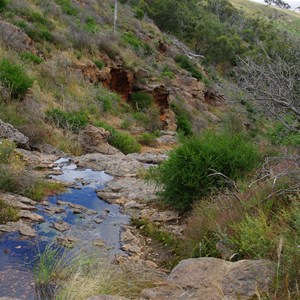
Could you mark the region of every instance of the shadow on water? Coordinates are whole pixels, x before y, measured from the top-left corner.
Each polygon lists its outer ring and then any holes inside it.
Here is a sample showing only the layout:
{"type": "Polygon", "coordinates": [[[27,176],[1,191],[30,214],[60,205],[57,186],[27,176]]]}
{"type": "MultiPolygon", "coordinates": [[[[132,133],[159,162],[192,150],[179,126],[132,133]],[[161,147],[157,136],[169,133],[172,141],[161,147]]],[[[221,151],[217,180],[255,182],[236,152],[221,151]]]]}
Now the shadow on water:
{"type": "Polygon", "coordinates": [[[0,297],[12,297],[22,299],[44,299],[42,300],[52,299],[57,288],[57,284],[40,284],[37,286],[34,279],[34,268],[37,264],[37,260],[45,250],[48,244],[55,243],[57,238],[66,238],[71,237],[75,240],[78,240],[81,248],[86,252],[105,251],[93,245],[95,240],[105,241],[107,251],[112,255],[122,251],[120,248],[120,234],[123,226],[129,223],[129,217],[120,213],[118,205],[108,204],[97,196],[96,191],[104,187],[107,182],[113,178],[104,172],[94,171],[89,169],[81,170],[67,159],[62,159],[57,162],[56,169],[60,169],[63,175],[52,176],[52,178],[66,182],[74,183],[77,188],[72,188],[60,195],[49,197],[46,205],[38,204],[36,212],[45,218],[45,222],[34,225],[37,234],[35,238],[27,238],[23,237],[17,233],[7,233],[0,235],[0,297]],[[69,224],[69,230],[62,232],[55,229],[52,223],[63,222],[69,224]],[[79,205],[84,208],[82,212],[75,211],[71,204],[79,205]],[[60,209],[59,213],[55,213],[51,208],[60,209]]]}

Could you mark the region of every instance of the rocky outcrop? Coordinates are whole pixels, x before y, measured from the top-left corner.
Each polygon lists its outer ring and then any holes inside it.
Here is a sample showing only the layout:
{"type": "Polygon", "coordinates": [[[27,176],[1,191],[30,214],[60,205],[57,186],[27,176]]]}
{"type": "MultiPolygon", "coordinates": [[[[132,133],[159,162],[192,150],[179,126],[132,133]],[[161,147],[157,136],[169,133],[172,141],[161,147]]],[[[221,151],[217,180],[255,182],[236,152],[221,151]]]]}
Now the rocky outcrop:
{"type": "Polygon", "coordinates": [[[85,153],[100,153],[108,155],[121,154],[121,152],[117,149],[112,146],[107,142],[107,138],[109,137],[110,133],[111,132],[109,132],[103,128],[99,128],[92,125],[88,125],[86,128],[81,131],[80,130],[79,136],[78,138],[82,148],[85,153]]]}
{"type": "Polygon", "coordinates": [[[18,195],[10,194],[6,194],[0,193],[0,199],[6,203],[8,205],[14,208],[15,208],[23,210],[35,210],[37,202],[34,201],[26,197],[25,197],[18,195]]]}
{"type": "Polygon", "coordinates": [[[169,134],[165,134],[167,135],[163,135],[160,137],[155,139],[154,141],[154,145],[158,147],[163,146],[174,146],[178,145],[179,141],[177,137],[177,136],[169,134]]]}
{"type": "Polygon", "coordinates": [[[11,125],[11,124],[3,122],[0,118],[0,138],[4,138],[14,142],[20,147],[27,149],[29,149],[29,141],[28,137],[27,137],[11,125]]]}
{"type": "Polygon", "coordinates": [[[274,273],[273,265],[269,261],[263,260],[243,260],[234,263],[219,259],[213,258],[200,258],[196,259],[190,259],[181,261],[172,271],[164,285],[142,291],[140,300],[158,300],[169,299],[186,300],[190,299],[205,300],[219,300],[223,299],[234,300],[248,300],[253,299],[258,295],[262,295],[268,292],[272,284],[274,273]]]}
{"type": "Polygon", "coordinates": [[[16,26],[10,23],[0,20],[0,40],[4,42],[7,46],[15,50],[20,51],[29,51],[35,54],[39,53],[38,52],[34,45],[34,43],[32,40],[26,33],[16,26]]]}
{"type": "Polygon", "coordinates": [[[21,220],[17,221],[19,222],[8,222],[7,224],[1,225],[0,226],[0,233],[3,232],[18,232],[22,235],[29,237],[34,237],[36,236],[36,232],[33,228],[23,221],[21,220]]]}

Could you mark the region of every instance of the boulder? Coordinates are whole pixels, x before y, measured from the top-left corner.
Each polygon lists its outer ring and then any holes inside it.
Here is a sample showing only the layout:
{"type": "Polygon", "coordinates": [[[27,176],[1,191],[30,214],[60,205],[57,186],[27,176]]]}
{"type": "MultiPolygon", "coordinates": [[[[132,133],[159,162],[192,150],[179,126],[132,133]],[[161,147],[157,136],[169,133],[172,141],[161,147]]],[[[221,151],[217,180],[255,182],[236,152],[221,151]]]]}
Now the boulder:
{"type": "Polygon", "coordinates": [[[213,258],[200,258],[196,259],[189,259],[181,261],[172,271],[164,285],[161,285],[154,288],[142,290],[141,299],[157,300],[170,299],[177,299],[218,300],[222,299],[233,300],[248,300],[253,299],[258,295],[262,295],[267,293],[271,287],[275,273],[272,263],[266,260],[244,260],[232,263],[224,260],[213,258]]]}
{"type": "Polygon", "coordinates": [[[155,146],[159,147],[160,146],[174,146],[178,144],[179,142],[177,136],[171,135],[164,135],[160,137],[155,139],[154,142],[155,146]]]}
{"type": "Polygon", "coordinates": [[[103,128],[99,128],[92,125],[89,125],[79,133],[79,137],[78,138],[81,145],[85,153],[100,153],[108,155],[112,155],[116,154],[121,152],[117,149],[108,144],[107,139],[109,137],[110,133],[103,128]]]}
{"type": "Polygon", "coordinates": [[[17,51],[29,51],[35,54],[39,53],[38,52],[32,40],[26,33],[16,26],[10,23],[0,20],[0,40],[4,42],[7,46],[17,51]]]}
{"type": "Polygon", "coordinates": [[[29,138],[27,137],[15,128],[10,124],[3,122],[0,118],[0,138],[4,138],[16,143],[18,146],[24,148],[29,149],[29,138]]]}

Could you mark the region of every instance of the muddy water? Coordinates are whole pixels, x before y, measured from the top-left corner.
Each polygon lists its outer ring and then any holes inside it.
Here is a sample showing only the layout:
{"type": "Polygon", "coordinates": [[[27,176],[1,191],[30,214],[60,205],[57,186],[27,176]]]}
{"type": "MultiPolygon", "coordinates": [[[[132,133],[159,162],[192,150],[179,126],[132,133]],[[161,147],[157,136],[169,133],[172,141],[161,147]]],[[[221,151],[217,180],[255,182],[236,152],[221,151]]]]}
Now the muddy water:
{"type": "Polygon", "coordinates": [[[55,169],[60,169],[63,175],[51,176],[56,179],[74,184],[75,188],[68,189],[65,193],[48,198],[46,202],[37,206],[36,212],[45,218],[45,222],[33,226],[37,232],[36,238],[25,238],[16,233],[9,233],[0,235],[0,296],[12,297],[22,299],[36,299],[35,294],[35,287],[33,277],[33,269],[38,255],[42,253],[48,244],[54,242],[59,238],[71,238],[77,241],[74,246],[84,247],[86,251],[103,251],[113,254],[120,252],[120,234],[123,226],[129,223],[129,217],[119,212],[119,206],[109,204],[100,199],[96,194],[96,190],[101,189],[112,177],[104,172],[94,171],[87,169],[79,169],[67,159],[62,159],[56,162],[57,166],[55,169]],[[69,229],[63,232],[61,232],[54,228],[53,223],[64,222],[68,224],[69,229]],[[103,241],[104,247],[94,246],[96,241],[103,241]]]}

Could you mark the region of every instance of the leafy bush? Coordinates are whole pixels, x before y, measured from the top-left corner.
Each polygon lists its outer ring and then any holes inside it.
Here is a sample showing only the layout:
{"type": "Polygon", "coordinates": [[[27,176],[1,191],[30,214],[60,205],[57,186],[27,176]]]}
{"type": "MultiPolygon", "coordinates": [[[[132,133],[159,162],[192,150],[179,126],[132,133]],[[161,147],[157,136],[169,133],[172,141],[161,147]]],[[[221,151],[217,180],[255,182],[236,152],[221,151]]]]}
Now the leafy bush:
{"type": "Polygon", "coordinates": [[[105,63],[101,60],[94,60],[94,64],[100,69],[104,68],[105,67],[105,63]]]}
{"type": "Polygon", "coordinates": [[[183,107],[174,103],[171,104],[171,109],[173,110],[176,115],[177,129],[178,132],[182,132],[185,136],[189,136],[193,134],[192,127],[188,113],[185,111],[183,107]]]}
{"type": "Polygon", "coordinates": [[[87,117],[85,113],[80,111],[76,112],[68,112],[62,111],[58,108],[57,108],[46,111],[46,116],[49,120],[54,122],[58,127],[73,131],[77,131],[83,128],[88,124],[88,120],[87,117]]]}
{"type": "Polygon", "coordinates": [[[0,198],[0,224],[2,224],[11,221],[15,221],[19,218],[18,215],[18,209],[16,209],[8,205],[2,200],[0,198]]]}
{"type": "Polygon", "coordinates": [[[21,66],[11,62],[8,59],[4,58],[0,60],[0,81],[4,86],[8,88],[13,98],[18,98],[22,96],[26,93],[28,89],[32,87],[34,80],[34,79],[28,76],[21,66]]]}
{"type": "Polygon", "coordinates": [[[0,0],[0,12],[4,10],[7,6],[9,2],[9,0],[0,0]]]}
{"type": "Polygon", "coordinates": [[[40,64],[44,62],[44,60],[40,57],[32,53],[27,51],[24,51],[20,53],[20,56],[23,60],[31,62],[35,64],[40,64]]]}
{"type": "Polygon", "coordinates": [[[108,139],[109,144],[110,144],[125,154],[134,153],[139,152],[141,148],[140,144],[135,140],[135,138],[126,133],[118,131],[113,127],[103,122],[95,122],[94,125],[100,127],[102,127],[107,130],[110,131],[111,134],[108,139]]]}
{"type": "Polygon", "coordinates": [[[85,30],[91,33],[97,33],[99,30],[98,26],[95,19],[92,17],[88,17],[85,22],[84,27],[85,30]]]}
{"type": "Polygon", "coordinates": [[[201,80],[203,79],[203,75],[198,69],[191,61],[187,56],[183,55],[177,55],[175,58],[175,62],[182,68],[186,70],[195,78],[199,80],[201,80]]]}
{"type": "Polygon", "coordinates": [[[195,200],[207,195],[216,189],[224,185],[224,181],[222,181],[220,176],[212,175],[216,172],[221,172],[226,176],[234,180],[242,177],[256,166],[259,156],[257,149],[251,142],[247,142],[245,137],[240,134],[235,135],[223,134],[216,134],[208,132],[200,137],[191,138],[187,140],[178,148],[171,152],[168,160],[162,163],[159,167],[151,169],[149,177],[164,189],[160,193],[164,202],[180,209],[188,209],[195,200]]]}
{"type": "Polygon", "coordinates": [[[111,112],[116,113],[118,110],[118,104],[121,100],[121,98],[119,94],[112,92],[109,90],[103,87],[99,88],[99,91],[96,96],[96,100],[100,103],[101,107],[104,112],[111,112]]]}
{"type": "Polygon", "coordinates": [[[247,257],[253,259],[257,259],[264,258],[268,257],[271,253],[274,247],[272,238],[273,230],[271,226],[267,224],[267,220],[265,215],[261,212],[257,217],[255,216],[246,215],[244,219],[234,227],[236,231],[236,235],[233,241],[239,252],[243,257],[247,257]]]}
{"type": "Polygon", "coordinates": [[[64,13],[70,15],[76,16],[78,14],[78,10],[73,6],[70,0],[55,0],[55,2],[59,5],[60,5],[61,8],[64,13]]]}
{"type": "Polygon", "coordinates": [[[133,49],[137,52],[142,51],[142,54],[147,55],[149,55],[153,53],[153,49],[150,46],[150,45],[139,40],[133,33],[129,32],[122,36],[123,41],[132,46],[133,49]]]}
{"type": "Polygon", "coordinates": [[[130,100],[137,111],[142,111],[150,107],[153,102],[153,98],[148,94],[141,92],[135,92],[130,95],[130,100]]]}

